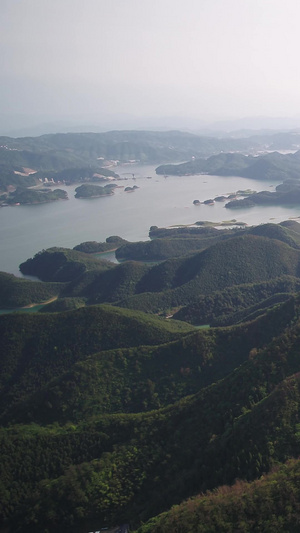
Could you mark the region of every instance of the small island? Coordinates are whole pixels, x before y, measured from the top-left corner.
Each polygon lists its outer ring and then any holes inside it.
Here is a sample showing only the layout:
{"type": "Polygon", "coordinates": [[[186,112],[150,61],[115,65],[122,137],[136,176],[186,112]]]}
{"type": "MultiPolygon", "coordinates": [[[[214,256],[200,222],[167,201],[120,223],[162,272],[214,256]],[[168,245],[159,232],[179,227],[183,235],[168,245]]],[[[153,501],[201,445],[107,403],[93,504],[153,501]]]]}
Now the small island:
{"type": "Polygon", "coordinates": [[[75,189],[76,195],[75,193],[75,198],[93,198],[110,195],[114,194],[113,190],[116,186],[113,184],[109,184],[104,186],[104,187],[96,185],[87,184],[83,184],[75,189]]]}
{"type": "Polygon", "coordinates": [[[20,187],[17,187],[15,191],[4,194],[1,197],[0,204],[1,206],[10,205],[26,205],[39,204],[51,202],[59,200],[67,200],[68,198],[67,192],[61,189],[50,190],[48,189],[32,189],[20,187]]]}
{"type": "Polygon", "coordinates": [[[135,184],[133,187],[129,187],[129,186],[124,189],[125,192],[133,192],[140,187],[136,186],[135,184]]]}
{"type": "MultiPolygon", "coordinates": [[[[224,195],[217,196],[213,198],[208,199],[201,202],[198,200],[194,200],[193,203],[195,205],[201,205],[202,202],[202,204],[211,206],[215,204],[215,202],[223,202],[227,201],[225,200],[236,201],[238,197],[247,198],[258,193],[255,193],[257,192],[250,189],[246,189],[248,190],[239,190],[226,196],[224,195]]],[[[226,204],[225,207],[226,207],[230,204],[226,204]]],[[[247,202],[248,204],[248,199],[247,202]]]]}
{"type": "MultiPolygon", "coordinates": [[[[289,179],[277,186],[275,192],[263,191],[246,195],[242,193],[241,196],[245,196],[247,197],[240,200],[234,199],[226,204],[225,207],[231,209],[248,208],[257,205],[300,205],[300,179],[289,179]]],[[[240,192],[246,192],[244,191],[237,191],[240,192]]]]}

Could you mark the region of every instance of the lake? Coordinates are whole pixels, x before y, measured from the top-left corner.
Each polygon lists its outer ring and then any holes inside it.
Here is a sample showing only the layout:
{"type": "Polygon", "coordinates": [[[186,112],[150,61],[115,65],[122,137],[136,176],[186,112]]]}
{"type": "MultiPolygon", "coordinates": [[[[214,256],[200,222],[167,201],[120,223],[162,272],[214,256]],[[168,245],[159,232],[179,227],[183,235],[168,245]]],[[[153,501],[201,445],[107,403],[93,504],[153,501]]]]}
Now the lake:
{"type": "Polygon", "coordinates": [[[240,189],[265,190],[273,191],[279,182],[274,182],[235,177],[226,177],[202,175],[192,176],[157,176],[154,169],[159,165],[123,165],[113,169],[119,174],[121,179],[115,183],[122,188],[117,188],[114,195],[91,199],[74,199],[74,191],[77,186],[62,187],[68,192],[69,200],[37,205],[6,207],[0,209],[0,239],[1,245],[0,270],[20,275],[18,268],[19,264],[39,251],[54,246],[72,248],[83,241],[94,241],[103,242],[109,235],[118,235],[130,241],[147,240],[150,226],[155,225],[161,227],[184,224],[191,224],[200,220],[207,220],[215,222],[234,219],[254,225],[271,221],[275,223],[292,218],[300,218],[300,211],[299,207],[261,206],[238,210],[224,209],[224,203],[216,202],[213,206],[205,205],[196,206],[192,204],[195,199],[201,201],[221,195],[226,195],[240,189]],[[124,187],[137,185],[135,192],[125,192],[124,187]]]}

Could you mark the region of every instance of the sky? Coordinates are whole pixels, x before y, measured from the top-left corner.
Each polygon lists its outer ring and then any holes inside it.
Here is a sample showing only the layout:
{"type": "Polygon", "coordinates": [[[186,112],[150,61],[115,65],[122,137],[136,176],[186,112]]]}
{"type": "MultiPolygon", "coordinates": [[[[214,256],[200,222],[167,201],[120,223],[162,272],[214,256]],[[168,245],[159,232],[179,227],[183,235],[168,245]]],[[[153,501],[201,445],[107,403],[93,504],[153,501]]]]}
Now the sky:
{"type": "Polygon", "coordinates": [[[117,117],[125,124],[134,120],[150,124],[172,118],[203,122],[263,116],[300,118],[300,33],[299,29],[300,5],[299,0],[0,0],[0,117],[12,125],[22,116],[37,121],[71,119],[81,121],[102,120],[107,123],[117,117]]]}

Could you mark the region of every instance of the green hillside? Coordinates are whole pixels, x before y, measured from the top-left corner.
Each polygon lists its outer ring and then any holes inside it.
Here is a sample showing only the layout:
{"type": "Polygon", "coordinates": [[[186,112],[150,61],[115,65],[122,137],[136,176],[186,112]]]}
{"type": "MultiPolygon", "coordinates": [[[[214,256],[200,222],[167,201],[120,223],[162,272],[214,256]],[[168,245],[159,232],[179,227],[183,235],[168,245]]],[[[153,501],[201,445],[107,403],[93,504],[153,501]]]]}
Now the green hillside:
{"type": "Polygon", "coordinates": [[[35,303],[40,303],[48,300],[58,295],[64,285],[57,283],[43,283],[31,281],[22,278],[18,278],[11,274],[0,272],[0,308],[15,308],[29,305],[35,303]]]}
{"type": "Polygon", "coordinates": [[[270,223],[266,224],[262,224],[258,226],[254,227],[249,230],[249,234],[267,237],[272,239],[276,239],[286,243],[290,246],[296,248],[300,248],[300,235],[299,233],[300,227],[299,223],[295,223],[296,226],[292,224],[287,226],[286,223],[278,224],[273,224],[270,223]],[[297,231],[298,227],[299,225],[299,230],[297,231]]]}
{"type": "Polygon", "coordinates": [[[276,152],[271,153],[255,157],[242,155],[237,153],[221,153],[212,156],[206,159],[194,159],[185,163],[161,165],[156,169],[156,174],[167,174],[183,176],[193,174],[205,174],[225,176],[237,176],[255,179],[271,179],[275,180],[300,179],[300,156],[299,152],[291,154],[280,154],[276,152]]]}
{"type": "Polygon", "coordinates": [[[114,265],[106,261],[101,261],[93,258],[84,253],[74,250],[63,248],[58,248],[54,247],[37,253],[33,258],[29,259],[20,265],[20,270],[23,274],[35,276],[39,278],[43,281],[56,281],[61,282],[72,281],[85,272],[92,270],[96,270],[100,271],[109,269],[114,265]]]}
{"type": "Polygon", "coordinates": [[[116,303],[124,298],[135,294],[140,282],[151,267],[145,265],[140,263],[130,261],[123,264],[116,265],[104,271],[94,271],[86,272],[81,276],[73,281],[65,290],[65,295],[70,296],[82,296],[87,298],[89,303],[116,303]]]}
{"type": "Polygon", "coordinates": [[[299,486],[300,460],[291,460],[285,465],[273,469],[271,474],[262,476],[259,480],[250,483],[238,481],[231,487],[225,485],[211,492],[195,497],[152,520],[137,530],[138,533],[173,533],[179,531],[183,533],[197,532],[202,533],[216,533],[234,531],[245,533],[263,531],[283,533],[297,531],[299,520],[299,486]]]}
{"type": "Polygon", "coordinates": [[[18,187],[15,191],[11,193],[5,198],[5,202],[10,205],[13,205],[18,203],[26,205],[29,204],[37,204],[51,202],[61,200],[67,200],[68,198],[67,192],[61,189],[56,189],[52,190],[48,189],[30,190],[23,187],[18,187]]]}
{"type": "Polygon", "coordinates": [[[260,140],[240,139],[222,139],[200,136],[178,131],[161,132],[149,131],[130,131],[113,131],[101,133],[80,133],[50,134],[37,137],[12,138],[8,137],[0,137],[0,144],[8,148],[0,150],[0,163],[8,165],[16,165],[33,168],[37,170],[59,170],[86,165],[96,165],[101,159],[108,160],[117,160],[124,162],[131,160],[137,160],[143,163],[155,163],[180,161],[196,156],[201,157],[224,151],[253,149],[253,145],[259,147],[261,143],[265,143],[265,139],[260,140]]]}
{"type": "MultiPolygon", "coordinates": [[[[299,234],[294,230],[274,224],[266,224],[255,228],[236,230],[221,230],[218,236],[210,232],[187,238],[179,238],[175,235],[170,238],[159,238],[152,241],[137,243],[125,243],[117,237],[108,238],[106,243],[82,243],[73,250],[61,248],[51,248],[40,252],[20,265],[22,273],[36,276],[46,282],[64,282],[59,293],[60,297],[77,298],[84,298],[88,304],[101,303],[109,303],[155,313],[189,305],[197,305],[197,298],[201,295],[206,295],[242,284],[255,284],[274,280],[282,276],[299,277],[299,234]],[[133,256],[141,261],[128,261],[118,265],[101,260],[78,250],[97,251],[117,246],[117,257],[133,256]],[[155,265],[147,264],[147,260],[155,262],[169,256],[170,258],[155,265]]],[[[35,301],[32,296],[24,305],[35,301]]],[[[263,299],[272,295],[272,288],[263,299]]]]}
{"type": "Polygon", "coordinates": [[[76,193],[74,198],[90,198],[110,195],[113,194],[113,190],[114,186],[112,185],[107,185],[103,187],[98,185],[87,184],[83,184],[75,189],[76,193]]]}
{"type": "Polygon", "coordinates": [[[116,258],[120,261],[124,260],[145,261],[161,261],[169,258],[176,257],[197,252],[197,251],[202,250],[223,239],[231,237],[230,232],[225,230],[224,233],[220,230],[220,234],[212,236],[196,237],[189,238],[185,237],[181,238],[160,238],[148,241],[141,242],[127,243],[117,249],[116,254],[116,258]]]}
{"type": "MultiPolygon", "coordinates": [[[[82,251],[57,248],[42,251],[21,265],[21,269],[46,281],[40,282],[19,279],[5,273],[0,276],[0,295],[4,303],[59,297],[37,314],[12,313],[0,315],[0,528],[7,533],[88,532],[127,524],[138,533],[180,531],[297,531],[298,495],[297,481],[300,450],[299,424],[300,412],[300,318],[299,235],[298,226],[287,222],[279,225],[270,224],[224,233],[220,241],[214,242],[215,232],[203,232],[199,237],[186,234],[188,245],[184,252],[183,236],[162,234],[156,240],[158,253],[163,253],[164,242],[169,241],[167,253],[174,256],[154,265],[130,260],[118,265],[102,261],[82,251]],[[192,253],[189,247],[206,240],[206,248],[192,253]],[[152,313],[173,314],[173,319],[158,317],[152,313]]],[[[145,256],[148,249],[138,242],[135,252],[145,256]]],[[[99,244],[86,242],[82,247],[89,250],[99,244]]],[[[128,245],[113,237],[121,249],[128,245]]]]}
{"type": "MultiPolygon", "coordinates": [[[[283,330],[293,314],[293,305],[289,302],[267,314],[250,324],[246,333],[243,328],[237,327],[231,330],[201,330],[196,333],[187,324],[149,319],[141,314],[133,314],[141,331],[148,330],[144,340],[151,340],[152,346],[143,346],[124,348],[124,336],[121,323],[125,321],[127,313],[114,309],[119,322],[112,328],[119,340],[110,339],[110,333],[102,331],[108,327],[103,319],[98,333],[99,343],[95,354],[89,349],[82,347],[82,338],[77,337],[78,348],[73,355],[69,354],[66,367],[64,363],[56,361],[67,351],[55,337],[57,357],[52,355],[42,387],[26,387],[24,374],[19,377],[19,383],[14,385],[12,391],[6,386],[6,398],[2,401],[6,407],[0,418],[7,421],[55,422],[80,421],[84,417],[102,413],[146,411],[164,406],[174,402],[222,378],[247,359],[251,349],[263,346],[267,342],[271,340],[275,324],[278,332],[283,330]],[[185,337],[168,342],[180,335],[185,337]],[[158,329],[150,334],[150,327],[158,329]],[[113,349],[107,350],[110,345],[113,349]]],[[[26,374],[37,380],[37,369],[42,365],[38,351],[28,353],[26,345],[20,348],[28,360],[26,374]]],[[[40,343],[40,336],[35,328],[31,335],[40,343]]],[[[79,315],[73,313],[74,328],[79,315]]],[[[90,308],[84,313],[94,319],[90,308]]],[[[44,346],[51,345],[50,339],[44,340],[44,346]]],[[[45,357],[49,357],[48,348],[44,348],[45,357]]],[[[19,367],[17,362],[15,373],[19,374],[19,367]]],[[[37,327],[41,327],[41,321],[37,320],[37,327]]],[[[107,320],[112,319],[110,310],[107,320]]],[[[49,335],[54,335],[50,326],[49,335]]],[[[67,326],[64,335],[69,335],[67,326]]],[[[56,327],[52,319],[51,326],[56,327]]]]}
{"type": "Polygon", "coordinates": [[[113,250],[128,242],[122,238],[118,236],[111,236],[107,238],[105,242],[87,241],[75,246],[73,249],[79,251],[86,253],[100,253],[113,250]]]}
{"type": "MultiPolygon", "coordinates": [[[[298,347],[299,342],[298,299],[283,305],[276,321],[273,313],[264,324],[257,325],[257,333],[269,331],[272,341],[266,341],[265,348],[252,348],[244,363],[222,379],[195,394],[165,408],[141,414],[120,414],[88,417],[76,425],[40,427],[36,425],[10,427],[1,430],[2,447],[1,480],[3,490],[2,507],[4,517],[13,514],[14,532],[21,526],[23,531],[61,530],[79,526],[90,529],[96,518],[103,525],[130,522],[132,528],[190,496],[225,483],[232,483],[237,477],[249,480],[258,478],[277,463],[298,455],[300,451],[298,421],[300,401],[299,377],[293,374],[299,371],[298,347]],[[18,490],[10,483],[18,476],[18,490]],[[19,505],[26,493],[26,506],[19,505]],[[275,331],[280,332],[278,337],[274,336],[275,331]]],[[[237,355],[243,348],[248,325],[240,329],[240,342],[230,351],[237,355]]],[[[230,350],[229,330],[224,345],[230,350]]],[[[183,343],[181,354],[187,349],[183,343]]],[[[254,330],[249,337],[255,339],[254,330]]]]}
{"type": "Polygon", "coordinates": [[[184,306],[172,316],[173,318],[189,322],[195,325],[202,325],[209,324],[212,326],[229,325],[234,324],[249,314],[250,310],[257,308],[265,309],[265,302],[268,301],[267,307],[273,305],[292,294],[300,291],[300,279],[290,276],[284,275],[269,281],[259,283],[245,284],[227,288],[222,291],[215,291],[208,295],[200,295],[193,299],[192,303],[184,306]]]}
{"type": "Polygon", "coordinates": [[[156,312],[178,307],[193,303],[199,295],[211,295],[214,291],[218,291],[241,284],[257,283],[272,280],[283,275],[298,277],[299,273],[299,251],[275,239],[249,235],[243,235],[212,246],[201,252],[185,258],[171,259],[151,268],[139,282],[138,289],[140,293],[120,301],[117,305],[156,312]]]}
{"type": "Polygon", "coordinates": [[[48,303],[40,308],[38,312],[45,313],[54,313],[58,312],[69,311],[83,307],[86,305],[86,299],[84,298],[61,297],[56,299],[56,300],[48,303]]]}
{"type": "Polygon", "coordinates": [[[23,401],[29,393],[37,390],[51,379],[59,377],[62,372],[66,372],[70,366],[94,353],[104,350],[162,343],[176,339],[181,334],[190,332],[194,327],[182,322],[168,322],[158,318],[132,311],[111,307],[101,306],[97,307],[81,308],[67,313],[26,315],[22,314],[6,315],[0,316],[0,351],[2,355],[0,363],[0,394],[2,406],[7,406],[15,402],[23,401]]]}

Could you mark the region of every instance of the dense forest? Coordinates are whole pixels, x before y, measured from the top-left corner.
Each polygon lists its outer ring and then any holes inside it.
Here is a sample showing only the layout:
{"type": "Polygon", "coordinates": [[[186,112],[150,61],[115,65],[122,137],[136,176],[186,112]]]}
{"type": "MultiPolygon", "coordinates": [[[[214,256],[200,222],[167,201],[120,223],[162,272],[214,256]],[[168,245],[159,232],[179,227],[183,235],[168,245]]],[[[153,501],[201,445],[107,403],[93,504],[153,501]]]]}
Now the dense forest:
{"type": "Polygon", "coordinates": [[[82,185],[81,185],[75,189],[76,195],[75,193],[75,198],[90,198],[109,195],[113,194],[113,190],[116,186],[112,184],[105,185],[103,188],[103,186],[88,184],[84,184],[82,185]]]}
{"type": "Polygon", "coordinates": [[[4,272],[0,277],[0,306],[9,309],[43,302],[42,310],[35,313],[14,312],[0,315],[0,516],[2,530],[10,532],[36,532],[73,531],[82,533],[129,524],[132,531],[143,532],[297,531],[299,522],[300,388],[300,225],[293,220],[278,224],[266,224],[255,227],[214,228],[200,223],[192,228],[151,228],[149,242],[129,243],[116,236],[108,237],[105,243],[89,242],[79,244],[74,249],[54,248],[42,251],[20,265],[23,274],[37,276],[41,281],[17,278],[4,272]],[[112,248],[123,262],[117,265],[101,259],[101,252],[112,248]]]}
{"type": "Polygon", "coordinates": [[[170,164],[157,167],[156,174],[169,174],[182,176],[193,174],[202,174],[226,176],[238,176],[255,179],[289,180],[294,179],[299,180],[300,176],[300,151],[295,153],[281,154],[277,152],[273,152],[258,156],[244,155],[240,153],[221,153],[212,156],[206,159],[199,159],[195,158],[188,162],[179,164],[170,164]]]}

